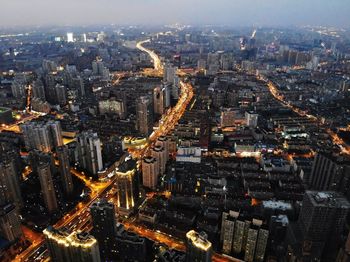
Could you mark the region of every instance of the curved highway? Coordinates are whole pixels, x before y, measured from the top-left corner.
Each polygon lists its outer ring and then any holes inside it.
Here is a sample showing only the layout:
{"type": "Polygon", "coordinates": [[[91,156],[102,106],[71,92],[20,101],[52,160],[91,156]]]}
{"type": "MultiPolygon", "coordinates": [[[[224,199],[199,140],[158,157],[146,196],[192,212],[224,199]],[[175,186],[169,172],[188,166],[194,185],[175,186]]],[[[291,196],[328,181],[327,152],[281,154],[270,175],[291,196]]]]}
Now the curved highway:
{"type": "MultiPolygon", "coordinates": [[[[151,147],[160,136],[169,134],[173,129],[184,113],[194,95],[192,85],[181,80],[180,85],[181,93],[178,101],[176,105],[168,111],[158,129],[151,134],[147,146],[141,150],[131,152],[134,158],[141,159],[148,154],[151,147]]],[[[86,203],[79,203],[75,209],[68,213],[59,221],[54,226],[57,228],[66,227],[72,230],[85,229],[91,229],[91,224],[89,210],[89,206],[98,198],[106,197],[110,200],[113,198],[108,193],[116,180],[114,176],[109,182],[101,184],[93,185],[89,184],[88,186],[93,189],[90,200],[86,203]]],[[[162,233],[137,225],[132,222],[127,221],[123,224],[129,229],[137,233],[142,236],[167,245],[169,247],[184,251],[185,249],[185,245],[182,241],[162,233]]],[[[16,257],[15,261],[48,261],[49,259],[47,250],[44,246],[45,242],[43,236],[37,240],[28,248],[16,257]]],[[[151,40],[146,40],[137,43],[137,48],[142,51],[147,53],[153,60],[155,70],[160,74],[163,72],[163,67],[160,59],[155,52],[144,47],[141,45],[148,42],[151,40]]],[[[230,259],[224,256],[214,253],[212,261],[216,262],[231,261],[241,261],[234,259],[230,259]]],[[[179,69],[178,74],[184,73],[179,69]]],[[[107,172],[111,172],[110,168],[107,172]]]]}

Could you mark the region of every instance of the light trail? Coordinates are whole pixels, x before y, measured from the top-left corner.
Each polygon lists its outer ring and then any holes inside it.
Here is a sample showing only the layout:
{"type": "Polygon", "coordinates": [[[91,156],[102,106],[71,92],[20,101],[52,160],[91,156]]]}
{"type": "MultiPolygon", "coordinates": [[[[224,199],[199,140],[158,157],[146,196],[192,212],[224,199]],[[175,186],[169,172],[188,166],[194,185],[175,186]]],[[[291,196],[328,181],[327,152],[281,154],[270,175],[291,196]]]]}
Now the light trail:
{"type": "MultiPolygon", "coordinates": [[[[56,228],[66,227],[73,230],[83,229],[90,230],[92,229],[89,210],[90,205],[99,198],[107,197],[108,200],[113,200],[113,196],[109,196],[108,193],[116,181],[117,176],[113,177],[109,182],[103,183],[94,183],[84,178],[82,174],[72,168],[72,173],[84,181],[87,186],[92,189],[91,198],[86,204],[79,203],[76,208],[68,213],[59,221],[53,226],[56,228]]],[[[160,136],[168,134],[175,126],[182,116],[194,95],[192,84],[180,81],[181,94],[177,104],[164,116],[164,120],[157,130],[149,136],[149,143],[144,149],[131,152],[133,156],[140,159],[148,154],[151,147],[160,136]]],[[[134,231],[141,236],[166,245],[177,250],[185,251],[185,246],[184,242],[168,235],[164,233],[155,231],[128,221],[123,222],[126,229],[134,231]]],[[[47,249],[39,254],[35,252],[44,245],[45,241],[39,237],[29,248],[16,257],[15,261],[32,261],[39,257],[45,261],[49,260],[47,249]]],[[[148,53],[153,59],[155,69],[162,74],[163,68],[159,58],[154,52],[143,47],[142,44],[148,42],[149,40],[138,42],[137,46],[140,50],[148,53]]],[[[239,261],[241,260],[226,257],[214,252],[212,261],[216,262],[233,261],[239,261]]],[[[113,171],[119,163],[110,167],[106,172],[107,174],[113,171]]],[[[181,69],[177,72],[181,74],[181,69]]]]}

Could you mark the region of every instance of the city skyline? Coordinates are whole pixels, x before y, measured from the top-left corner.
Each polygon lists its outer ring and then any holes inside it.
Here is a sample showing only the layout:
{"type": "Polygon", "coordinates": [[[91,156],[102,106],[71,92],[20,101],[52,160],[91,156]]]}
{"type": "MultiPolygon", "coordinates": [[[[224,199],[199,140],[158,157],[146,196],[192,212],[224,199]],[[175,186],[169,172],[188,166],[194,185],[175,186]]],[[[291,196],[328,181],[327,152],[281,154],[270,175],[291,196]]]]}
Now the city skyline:
{"type": "Polygon", "coordinates": [[[50,261],[54,262],[153,261],[182,262],[262,262],[266,261],[291,262],[350,262],[350,23],[348,16],[350,4],[345,1],[259,0],[177,0],[130,0],[126,2],[114,0],[62,0],[57,3],[51,0],[0,1],[3,14],[0,23],[0,262],[50,261]]]}
{"type": "Polygon", "coordinates": [[[38,0],[26,1],[15,0],[11,1],[1,1],[3,11],[0,20],[0,27],[43,26],[73,26],[104,25],[108,24],[125,25],[133,24],[138,25],[158,25],[178,23],[182,24],[203,25],[254,26],[304,26],[308,25],[321,26],[350,27],[348,16],[350,9],[350,2],[339,0],[330,1],[326,0],[314,0],[308,1],[268,0],[264,1],[256,0],[245,1],[241,0],[229,1],[230,0],[208,1],[191,0],[187,1],[151,0],[146,1],[134,0],[126,2],[105,0],[99,1],[95,0],[75,1],[62,0],[59,5],[53,0],[44,1],[38,0]]]}

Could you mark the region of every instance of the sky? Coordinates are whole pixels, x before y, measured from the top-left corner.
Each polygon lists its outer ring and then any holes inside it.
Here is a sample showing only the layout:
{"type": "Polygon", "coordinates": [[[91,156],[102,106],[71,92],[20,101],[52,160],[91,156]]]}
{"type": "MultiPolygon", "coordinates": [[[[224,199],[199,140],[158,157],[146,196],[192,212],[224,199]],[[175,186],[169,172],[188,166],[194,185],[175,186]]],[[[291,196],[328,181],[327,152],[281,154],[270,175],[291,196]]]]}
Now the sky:
{"type": "Polygon", "coordinates": [[[159,25],[179,23],[181,24],[202,25],[254,26],[290,26],[317,25],[343,27],[350,27],[350,0],[170,0],[42,0],[0,0],[0,27],[27,26],[38,25],[42,26],[61,25],[67,26],[84,25],[104,25],[108,24],[127,25],[159,25]]]}

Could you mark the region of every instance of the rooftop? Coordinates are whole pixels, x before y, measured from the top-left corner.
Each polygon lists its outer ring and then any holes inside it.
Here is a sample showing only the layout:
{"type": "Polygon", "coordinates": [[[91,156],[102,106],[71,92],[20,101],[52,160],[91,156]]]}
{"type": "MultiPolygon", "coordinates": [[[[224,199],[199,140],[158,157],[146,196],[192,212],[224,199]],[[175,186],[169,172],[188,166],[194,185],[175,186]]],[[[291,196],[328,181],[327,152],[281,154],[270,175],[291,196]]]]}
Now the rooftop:
{"type": "Polygon", "coordinates": [[[187,232],[186,236],[189,241],[198,248],[202,250],[206,251],[210,249],[212,245],[211,242],[208,241],[205,236],[193,230],[192,230],[188,232],[187,232]]]}

